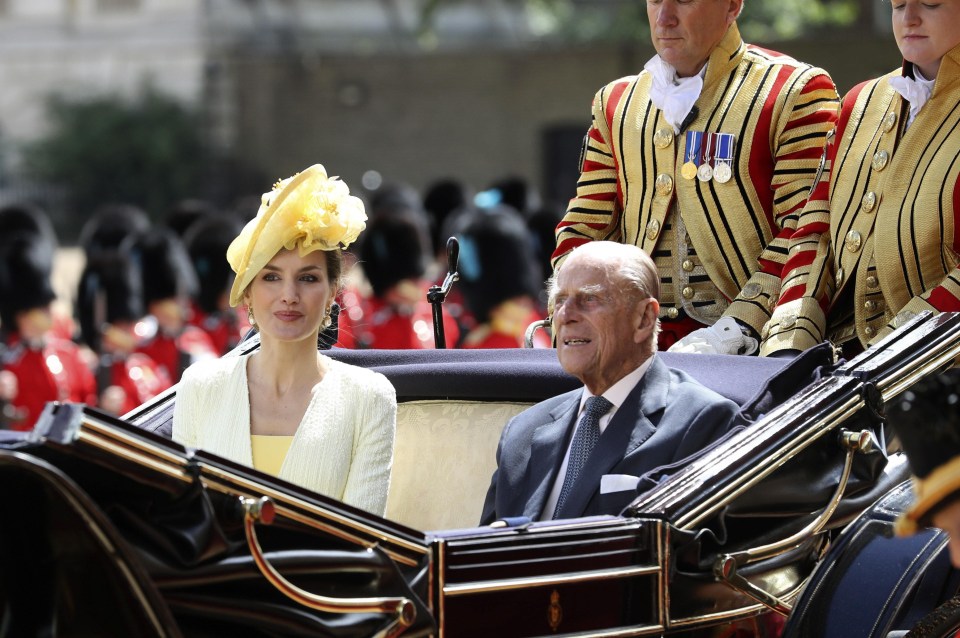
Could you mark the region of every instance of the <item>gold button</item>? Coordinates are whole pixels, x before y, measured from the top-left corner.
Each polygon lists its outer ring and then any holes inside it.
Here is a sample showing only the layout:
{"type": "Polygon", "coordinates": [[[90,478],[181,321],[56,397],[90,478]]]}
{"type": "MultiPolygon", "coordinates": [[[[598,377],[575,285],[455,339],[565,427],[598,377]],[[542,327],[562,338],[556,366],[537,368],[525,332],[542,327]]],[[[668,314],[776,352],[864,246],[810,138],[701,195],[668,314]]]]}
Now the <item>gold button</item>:
{"type": "Polygon", "coordinates": [[[896,124],[897,120],[897,112],[889,112],[885,117],[883,123],[884,131],[889,132],[893,129],[896,124]]]}
{"type": "Polygon", "coordinates": [[[741,292],[741,296],[746,299],[753,299],[757,297],[761,294],[762,290],[760,284],[754,282],[750,282],[744,287],[741,292]]]}
{"type": "Polygon", "coordinates": [[[797,316],[793,314],[788,314],[783,317],[780,322],[780,326],[784,328],[790,328],[795,325],[797,320],[797,316]]]}
{"type": "Polygon", "coordinates": [[[669,128],[661,128],[654,133],[654,143],[658,148],[663,149],[669,147],[673,141],[674,135],[673,130],[669,128]]]}
{"type": "Polygon", "coordinates": [[[915,317],[916,313],[909,311],[902,311],[897,314],[893,321],[893,327],[899,327],[903,325],[915,317]]]}
{"type": "Polygon", "coordinates": [[[658,236],[660,229],[660,223],[657,219],[653,219],[648,222],[646,230],[646,234],[649,239],[654,239],[658,236]]]}
{"type": "Polygon", "coordinates": [[[857,252],[861,248],[862,242],[862,236],[857,230],[852,230],[847,233],[845,240],[846,248],[851,252],[857,252]]]}
{"type": "Polygon", "coordinates": [[[682,262],[681,266],[684,271],[689,272],[693,270],[695,266],[692,260],[687,259],[682,262]]]}
{"type": "Polygon", "coordinates": [[[876,301],[872,300],[867,300],[864,304],[864,306],[865,310],[869,311],[873,311],[876,309],[877,305],[876,301]]]}
{"type": "Polygon", "coordinates": [[[673,180],[671,176],[664,173],[659,175],[656,179],[655,186],[657,194],[664,196],[669,195],[673,189],[673,180]]]}
{"type": "Polygon", "coordinates": [[[868,213],[872,211],[875,207],[877,202],[877,198],[876,194],[872,191],[865,193],[862,199],[862,209],[868,213]]]}
{"type": "Polygon", "coordinates": [[[889,153],[885,150],[878,150],[873,157],[872,164],[873,169],[877,171],[882,171],[886,167],[889,160],[889,153]]]}
{"type": "Polygon", "coordinates": [[[679,315],[679,309],[675,307],[670,307],[666,309],[666,316],[670,319],[676,319],[679,315]]]}
{"type": "Polygon", "coordinates": [[[871,275],[866,278],[866,285],[870,288],[878,288],[878,277],[871,275]]]}
{"type": "Polygon", "coordinates": [[[843,268],[839,268],[836,274],[836,278],[835,276],[837,286],[841,285],[843,281],[845,273],[844,272],[843,268]]]}
{"type": "Polygon", "coordinates": [[[685,299],[689,300],[693,298],[695,293],[694,288],[687,286],[682,289],[681,294],[685,299]]]}
{"type": "Polygon", "coordinates": [[[864,332],[867,336],[871,336],[874,334],[874,330],[872,327],[868,326],[864,328],[864,332]]]}

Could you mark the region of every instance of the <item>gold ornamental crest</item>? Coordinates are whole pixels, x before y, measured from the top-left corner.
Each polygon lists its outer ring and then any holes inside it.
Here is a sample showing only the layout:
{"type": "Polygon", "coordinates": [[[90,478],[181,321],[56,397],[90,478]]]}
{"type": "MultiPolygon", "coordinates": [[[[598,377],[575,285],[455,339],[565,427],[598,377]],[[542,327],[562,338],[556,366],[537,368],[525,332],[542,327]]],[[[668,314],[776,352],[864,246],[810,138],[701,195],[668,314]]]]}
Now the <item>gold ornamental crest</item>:
{"type": "Polygon", "coordinates": [[[563,613],[562,608],[559,601],[560,597],[558,591],[554,590],[550,596],[550,603],[548,607],[547,616],[549,626],[552,631],[556,632],[562,621],[563,613]]]}

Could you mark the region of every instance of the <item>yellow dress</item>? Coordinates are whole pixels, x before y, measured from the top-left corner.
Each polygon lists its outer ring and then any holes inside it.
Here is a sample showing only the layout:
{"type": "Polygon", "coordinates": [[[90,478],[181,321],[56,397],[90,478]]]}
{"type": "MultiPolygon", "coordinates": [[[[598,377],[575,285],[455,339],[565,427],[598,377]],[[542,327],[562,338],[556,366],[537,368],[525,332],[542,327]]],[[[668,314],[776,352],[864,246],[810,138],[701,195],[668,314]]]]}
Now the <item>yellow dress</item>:
{"type": "Polygon", "coordinates": [[[279,476],[281,468],[294,437],[279,435],[251,435],[253,465],[255,469],[275,476],[279,476]]]}

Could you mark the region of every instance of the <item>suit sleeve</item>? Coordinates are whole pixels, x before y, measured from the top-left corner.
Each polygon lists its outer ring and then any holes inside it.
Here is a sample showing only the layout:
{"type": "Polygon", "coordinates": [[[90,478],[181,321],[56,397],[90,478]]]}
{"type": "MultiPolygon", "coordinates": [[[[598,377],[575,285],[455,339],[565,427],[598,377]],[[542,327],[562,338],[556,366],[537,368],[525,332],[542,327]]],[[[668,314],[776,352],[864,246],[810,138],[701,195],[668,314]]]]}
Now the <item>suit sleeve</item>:
{"type": "Polygon", "coordinates": [[[504,442],[507,438],[513,419],[510,419],[504,428],[499,441],[496,453],[496,468],[493,473],[484,502],[479,524],[482,526],[491,524],[499,518],[496,510],[497,488],[499,470],[503,451],[504,442]]]}

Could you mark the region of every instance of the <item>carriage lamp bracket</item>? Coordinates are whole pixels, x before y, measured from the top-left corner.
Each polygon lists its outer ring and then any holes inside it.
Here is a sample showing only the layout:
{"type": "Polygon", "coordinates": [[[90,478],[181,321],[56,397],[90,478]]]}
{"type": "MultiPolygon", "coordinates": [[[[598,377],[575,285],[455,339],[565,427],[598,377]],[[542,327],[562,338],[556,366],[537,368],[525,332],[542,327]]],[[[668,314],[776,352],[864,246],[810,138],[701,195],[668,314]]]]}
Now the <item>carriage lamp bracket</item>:
{"type": "Polygon", "coordinates": [[[446,349],[444,326],[442,311],[442,305],[454,283],[459,280],[458,266],[459,252],[459,243],[456,237],[450,236],[447,241],[446,247],[448,267],[448,271],[441,285],[432,285],[427,292],[427,301],[432,305],[432,315],[434,331],[435,349],[446,349]]]}
{"type": "Polygon", "coordinates": [[[537,330],[541,328],[547,332],[547,334],[552,336],[550,330],[552,321],[550,317],[535,321],[529,324],[525,330],[524,337],[524,348],[534,348],[533,338],[537,330]]]}
{"type": "Polygon", "coordinates": [[[780,598],[748,581],[738,570],[744,566],[771,557],[798,547],[807,539],[821,531],[835,511],[844,493],[852,468],[854,456],[858,453],[869,454],[879,449],[879,444],[874,433],[867,429],[856,432],[842,429],[839,436],[839,443],[845,450],[844,466],[836,489],[825,507],[815,519],[801,530],[786,538],[766,545],[739,552],[722,554],[714,561],[713,572],[718,580],[743,593],[776,612],[788,616],[793,606],[780,598]]]}
{"type": "Polygon", "coordinates": [[[394,638],[403,634],[413,623],[416,617],[416,608],[412,601],[407,598],[334,598],[311,593],[293,584],[280,574],[268,561],[263,553],[256,534],[255,524],[272,525],[276,515],[276,506],[269,497],[256,498],[241,496],[240,501],[244,514],[244,529],[250,553],[263,576],[283,594],[292,600],[309,608],[328,613],[369,613],[395,615],[392,623],[378,635],[384,638],[394,638]]]}

